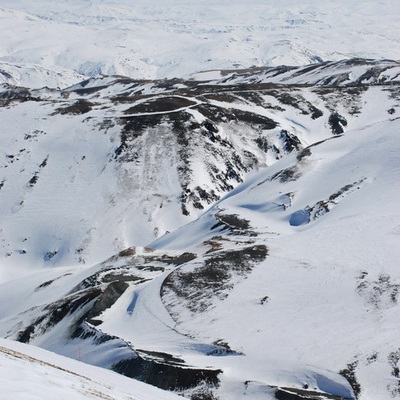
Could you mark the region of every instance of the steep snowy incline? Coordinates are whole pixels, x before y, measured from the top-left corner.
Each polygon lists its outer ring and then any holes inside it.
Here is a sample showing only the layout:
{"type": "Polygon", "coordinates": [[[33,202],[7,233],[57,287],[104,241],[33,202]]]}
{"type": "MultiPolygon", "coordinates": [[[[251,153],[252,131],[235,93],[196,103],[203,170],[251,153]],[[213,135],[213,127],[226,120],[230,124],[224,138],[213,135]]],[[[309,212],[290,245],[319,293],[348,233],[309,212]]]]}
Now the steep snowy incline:
{"type": "MultiPolygon", "coordinates": [[[[358,399],[398,397],[400,393],[398,383],[399,342],[397,337],[399,313],[398,296],[400,277],[398,269],[399,249],[399,213],[398,204],[400,173],[398,158],[400,120],[394,119],[349,132],[344,135],[307,148],[289,160],[283,160],[261,172],[218,203],[197,221],[156,241],[152,246],[205,253],[203,264],[191,262],[172,272],[165,281],[161,290],[163,301],[173,317],[179,330],[201,341],[224,342],[233,350],[244,354],[238,361],[227,362],[230,371],[221,377],[222,383],[240,377],[249,382],[245,392],[268,383],[268,369],[291,371],[306,366],[339,372],[349,380],[358,399]],[[261,245],[267,246],[268,252],[263,262],[261,255],[261,245]]],[[[302,384],[310,389],[313,385],[304,378],[302,384]]]]}
{"type": "Polygon", "coordinates": [[[89,77],[99,74],[119,74],[141,79],[182,77],[202,70],[244,68],[252,66],[304,65],[323,61],[357,57],[383,59],[400,59],[399,2],[395,0],[374,1],[336,0],[332,2],[283,0],[278,3],[261,0],[248,0],[245,5],[239,0],[189,2],[180,0],[164,2],[159,0],[132,1],[59,1],[43,0],[39,2],[1,0],[0,5],[0,81],[32,87],[65,87],[80,80],[82,76],[89,77]]]}
{"type": "Polygon", "coordinates": [[[151,386],[126,378],[114,373],[56,355],[41,349],[7,340],[0,339],[0,395],[2,399],[23,400],[27,399],[34,400],[68,400],[72,399],[77,400],[95,399],[108,400],[152,400],[157,399],[164,400],[183,399],[174,394],[159,390],[151,386]]]}
{"type": "MultiPolygon", "coordinates": [[[[400,169],[398,160],[400,119],[386,112],[386,117],[376,109],[369,111],[369,123],[328,138],[292,153],[247,178],[195,221],[163,236],[145,248],[129,248],[94,267],[44,269],[22,279],[1,285],[0,294],[0,336],[32,344],[134,377],[194,398],[199,394],[230,399],[360,399],[399,397],[398,372],[400,357],[398,335],[400,277],[398,267],[400,169]]],[[[375,87],[369,95],[378,98],[381,88],[375,87]]],[[[361,114],[359,124],[368,116],[361,114]]]]}
{"type": "Polygon", "coordinates": [[[248,175],[314,143],[337,135],[347,130],[357,129],[395,117],[399,111],[398,76],[398,63],[353,60],[347,62],[327,63],[311,71],[305,68],[289,69],[290,80],[299,84],[282,84],[280,74],[276,75],[276,83],[264,82],[265,71],[256,70],[227,73],[234,83],[229,84],[224,78],[214,81],[178,80],[140,81],[119,77],[103,77],[86,81],[64,90],[32,90],[3,84],[0,90],[0,140],[2,145],[0,156],[0,238],[1,280],[6,281],[47,266],[93,265],[130,246],[144,246],[165,233],[196,219],[206,209],[245,180],[248,175]],[[306,85],[306,79],[322,81],[316,86],[306,85]],[[358,68],[359,74],[348,75],[354,66],[358,68]],[[338,81],[338,70],[347,79],[338,81]]]}

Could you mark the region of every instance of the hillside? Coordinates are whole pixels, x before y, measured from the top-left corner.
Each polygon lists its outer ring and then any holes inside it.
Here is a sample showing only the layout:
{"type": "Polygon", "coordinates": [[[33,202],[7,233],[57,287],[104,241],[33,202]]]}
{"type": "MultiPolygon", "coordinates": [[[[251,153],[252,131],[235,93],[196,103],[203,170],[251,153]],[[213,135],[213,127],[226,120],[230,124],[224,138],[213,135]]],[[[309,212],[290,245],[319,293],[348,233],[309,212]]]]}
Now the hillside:
{"type": "Polygon", "coordinates": [[[139,382],[135,382],[120,375],[84,364],[77,361],[58,356],[40,349],[7,340],[0,339],[0,372],[1,391],[3,398],[16,400],[28,398],[32,400],[52,400],[56,398],[63,400],[67,400],[72,398],[77,400],[92,399],[110,400],[114,399],[129,400],[136,400],[150,398],[170,400],[182,398],[139,382]]]}
{"type": "Polygon", "coordinates": [[[400,398],[399,292],[400,98],[400,1],[392,0],[279,1],[99,0],[0,1],[0,400],[45,399],[170,400],[383,400],[400,398]]]}
{"type": "Polygon", "coordinates": [[[398,397],[397,298],[400,278],[396,267],[398,258],[399,128],[399,63],[356,59],[295,68],[271,67],[197,74],[189,80],[140,81],[118,76],[91,79],[64,90],[32,89],[3,85],[1,115],[5,122],[1,138],[8,151],[3,155],[1,198],[2,204],[2,283],[0,294],[0,336],[30,344],[135,378],[193,399],[201,398],[362,399],[398,397]]]}

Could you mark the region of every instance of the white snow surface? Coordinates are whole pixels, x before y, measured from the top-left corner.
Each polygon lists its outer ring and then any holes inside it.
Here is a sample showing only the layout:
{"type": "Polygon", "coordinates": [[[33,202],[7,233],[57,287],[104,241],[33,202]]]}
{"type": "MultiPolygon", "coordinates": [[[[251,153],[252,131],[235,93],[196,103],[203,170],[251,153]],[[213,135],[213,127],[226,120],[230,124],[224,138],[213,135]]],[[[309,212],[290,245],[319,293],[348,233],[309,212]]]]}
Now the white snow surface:
{"type": "MultiPolygon", "coordinates": [[[[276,371],[288,370],[295,371],[301,364],[339,372],[340,366],[349,362],[349,357],[358,363],[357,375],[362,388],[359,399],[388,398],[389,393],[398,383],[390,373],[389,358],[398,346],[397,332],[400,309],[395,298],[390,295],[400,281],[398,262],[400,254],[398,197],[400,192],[398,151],[400,150],[398,136],[400,125],[398,120],[373,124],[360,130],[349,131],[343,136],[310,148],[312,154],[299,162],[293,157],[277,163],[254,176],[223,199],[198,220],[156,241],[152,246],[173,249],[197,249],[216,233],[210,230],[215,223],[214,213],[235,214],[248,220],[252,228],[261,234],[255,243],[264,243],[269,249],[269,256],[250,273],[226,292],[227,297],[222,301],[215,297],[207,311],[197,313],[188,309],[179,297],[169,294],[164,300],[175,317],[180,331],[205,341],[225,339],[234,350],[244,353],[245,357],[235,357],[229,363],[229,376],[248,375],[248,379],[262,382],[268,374],[267,370],[272,366],[274,370],[270,381],[280,382],[276,371]],[[315,219],[296,226],[289,225],[293,214],[330,197],[348,184],[355,186],[336,197],[327,213],[321,212],[315,219]],[[301,176],[296,181],[283,183],[271,178],[280,168],[297,165],[301,176]],[[291,193],[291,200],[285,209],[279,207],[284,193],[291,193]]],[[[241,242],[238,236],[231,245],[233,251],[241,242]]],[[[197,267],[188,265],[185,270],[190,271],[197,267]]],[[[221,241],[223,249],[230,248],[221,241]]]]}
{"type": "MultiPolygon", "coordinates": [[[[182,178],[177,174],[182,160],[179,153],[176,134],[168,124],[161,123],[157,128],[147,128],[138,139],[133,150],[140,155],[132,162],[115,162],[115,153],[121,143],[121,131],[123,127],[119,119],[127,108],[145,101],[162,99],[165,94],[156,94],[150,83],[143,83],[138,87],[148,91],[148,98],[136,100],[134,96],[129,104],[112,103],[111,96],[124,94],[130,83],[109,86],[83,99],[94,103],[92,109],[84,114],[61,114],[59,110],[75,104],[79,96],[71,90],[68,100],[62,96],[63,92],[47,90],[34,91],[41,101],[15,102],[0,108],[0,117],[4,124],[0,128],[0,218],[0,256],[1,262],[0,281],[5,282],[36,271],[42,267],[71,266],[85,263],[89,266],[98,263],[130,246],[145,246],[167,231],[171,232],[200,216],[203,211],[192,207],[188,216],[181,213],[182,178]]],[[[274,120],[279,125],[262,133],[270,143],[280,148],[279,137],[282,129],[295,134],[303,147],[333,136],[327,120],[333,108],[347,119],[349,129],[356,130],[389,119],[388,109],[400,110],[396,100],[385,87],[367,87],[357,95],[328,95],[325,99],[309,88],[291,88],[290,93],[306,111],[280,102],[273,95],[263,95],[264,106],[245,102],[240,97],[235,103],[186,97],[195,104],[208,105],[254,113],[274,120]],[[306,101],[321,110],[323,116],[316,119],[310,118],[306,101]]],[[[226,170],[224,154],[215,153],[213,142],[199,134],[193,136],[188,155],[192,172],[189,188],[200,186],[212,189],[220,196],[227,192],[218,189],[218,182],[212,181],[207,169],[209,164],[218,171],[226,170]]],[[[260,134],[244,125],[233,122],[219,123],[218,134],[221,140],[228,140],[235,152],[244,160],[246,151],[254,155],[253,171],[276,162],[276,153],[262,151],[254,141],[260,134]]],[[[190,115],[193,122],[202,123],[207,120],[206,116],[191,106],[180,111],[181,115],[190,115]]],[[[108,77],[89,82],[85,90],[97,85],[101,87],[117,79],[108,77]]]]}
{"type": "MultiPolygon", "coordinates": [[[[321,84],[326,77],[324,61],[357,58],[400,60],[399,0],[280,1],[252,0],[246,1],[120,0],[0,1],[0,90],[13,86],[71,88],[64,92],[41,89],[39,101],[14,102],[0,108],[0,337],[14,339],[47,312],[47,307],[75,295],[75,287],[94,274],[105,275],[110,267],[139,276],[141,283],[130,282],[124,293],[98,317],[98,331],[116,338],[98,346],[69,336],[71,327],[93,304],[89,302],[54,325],[36,324],[29,346],[0,338],[0,399],[171,399],[181,398],[97,367],[110,368],[133,349],[148,355],[152,352],[167,353],[184,361],[188,367],[221,369],[220,386],[212,389],[221,400],[274,399],[274,387],[305,388],[351,399],[357,397],[342,371],[351,367],[360,386],[359,400],[399,398],[400,253],[400,139],[399,98],[385,86],[364,87],[354,98],[345,91],[318,96],[310,87],[294,87],[291,92],[323,111],[325,117],[313,119],[299,108],[279,102],[276,97],[263,94],[261,106],[250,103],[185,97],[193,102],[250,112],[270,118],[279,124],[276,130],[264,133],[273,144],[282,128],[297,135],[304,149],[276,160],[258,153],[257,165],[233,190],[203,213],[197,210],[187,219],[180,211],[177,142],[168,125],[146,130],[140,139],[144,157],[135,164],[111,163],[119,144],[121,129],[117,124],[99,125],[126,115],[127,104],[110,102],[111,96],[124,94],[131,82],[107,86],[120,75],[140,79],[183,77],[220,86],[246,83],[321,84]],[[197,273],[210,259],[251,246],[266,246],[269,254],[246,271],[231,272],[225,286],[212,290],[196,286],[196,279],[185,282],[192,292],[186,297],[164,282],[197,273]],[[75,89],[103,86],[87,100],[95,102],[89,114],[61,115],[57,110],[80,98],[75,89]],[[140,269],[146,256],[179,255],[187,251],[196,257],[180,266],[153,263],[160,269],[140,269]],[[289,70],[277,76],[262,69],[255,75],[225,70],[284,65],[302,66],[314,63],[321,67],[303,72],[289,70]],[[332,136],[327,117],[334,111],[347,118],[348,125],[342,135],[332,136]],[[217,224],[222,216],[234,216],[249,225],[242,233],[217,224]],[[129,246],[136,246],[130,259],[117,253],[129,246]],[[224,342],[232,352],[213,353],[224,342]],[[77,83],[89,77],[98,77],[81,86],[77,83]]],[[[221,139],[229,138],[236,149],[255,150],[228,122],[218,128],[221,139]]],[[[193,179],[213,186],[204,170],[205,152],[192,151],[193,179]]],[[[337,63],[337,76],[354,83],[367,69],[337,63]]],[[[378,76],[379,84],[391,81],[394,88],[399,82],[399,65],[385,61],[389,67],[378,76]]],[[[150,97],[129,103],[135,107],[160,95],[150,81],[140,83],[141,94],[150,97]]],[[[200,125],[208,119],[192,105],[174,110],[191,116],[200,125]]]]}
{"type": "MultiPolygon", "coordinates": [[[[398,267],[400,169],[398,160],[400,119],[396,118],[381,119],[370,111],[370,124],[357,127],[309,148],[310,153],[292,154],[251,176],[194,222],[164,236],[148,246],[158,249],[154,254],[189,252],[197,254],[197,259],[176,268],[171,266],[163,273],[149,272],[145,283],[130,286],[114,305],[101,314],[101,331],[122,338],[137,348],[171,354],[194,366],[220,368],[223,372],[218,394],[223,399],[261,398],[274,399],[270,386],[308,388],[347,398],[355,398],[350,385],[338,372],[356,362],[356,377],[361,386],[359,400],[382,399],[397,395],[397,382],[391,362],[399,347],[398,336],[399,307],[397,301],[400,278],[398,267]],[[223,290],[221,298],[210,290],[204,293],[208,307],[199,312],[189,308],[190,298],[179,297],[170,290],[160,298],[160,287],[170,273],[195,271],[207,258],[225,251],[236,251],[250,245],[267,245],[268,255],[264,261],[255,264],[250,274],[231,276],[231,286],[223,290]],[[258,236],[234,236],[214,227],[217,213],[245,218],[258,236]],[[207,355],[217,341],[226,342],[237,354],[207,355]],[[282,180],[277,173],[296,167],[296,179],[282,180]],[[310,213],[310,222],[304,217],[292,218],[300,211],[310,213]],[[214,242],[222,246],[210,253],[214,242]],[[324,201],[327,207],[316,206],[324,201]]],[[[62,297],[83,279],[105,267],[101,264],[92,267],[44,269],[19,280],[3,284],[0,298],[1,336],[13,338],[19,327],[35,315],[35,307],[62,297]],[[53,281],[44,289],[38,290],[38,284],[53,281]]],[[[42,337],[38,336],[31,343],[73,357],[77,357],[76,342],[67,340],[65,334],[72,321],[71,316],[42,337]]],[[[116,349],[103,353],[83,347],[80,355],[85,361],[97,365],[110,363],[117,356],[116,349]]],[[[150,250],[137,249],[138,260],[150,250]]],[[[191,295],[198,296],[194,280],[191,295]]],[[[107,261],[117,266],[121,261],[107,261]]]]}
{"type": "Polygon", "coordinates": [[[400,28],[398,22],[400,3],[396,0],[371,1],[335,0],[329,2],[285,0],[279,2],[259,0],[182,1],[138,0],[133,3],[127,0],[106,0],[20,1],[0,0],[0,80],[32,87],[53,86],[67,87],[85,77],[101,74],[117,74],[140,78],[182,77],[199,71],[273,65],[305,65],[310,63],[356,57],[383,59],[400,59],[400,28]]]}
{"type": "Polygon", "coordinates": [[[149,385],[130,379],[116,373],[88,365],[78,361],[63,357],[39,348],[8,340],[0,339],[0,397],[5,400],[82,400],[91,399],[114,400],[174,400],[183,398],[168,392],[162,391],[149,385]]]}

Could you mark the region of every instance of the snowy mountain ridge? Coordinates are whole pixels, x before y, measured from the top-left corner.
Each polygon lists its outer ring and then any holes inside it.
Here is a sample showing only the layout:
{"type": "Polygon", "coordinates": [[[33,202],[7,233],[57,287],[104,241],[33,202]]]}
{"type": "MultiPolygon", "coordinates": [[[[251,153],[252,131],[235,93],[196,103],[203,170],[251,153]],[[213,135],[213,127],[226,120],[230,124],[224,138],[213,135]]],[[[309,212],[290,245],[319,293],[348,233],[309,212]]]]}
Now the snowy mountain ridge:
{"type": "Polygon", "coordinates": [[[95,1],[83,0],[53,2],[48,0],[38,2],[2,0],[0,4],[0,30],[2,39],[0,45],[0,81],[31,87],[47,86],[64,88],[86,78],[100,74],[129,76],[138,79],[174,78],[188,76],[200,70],[226,69],[286,65],[300,66],[332,60],[336,61],[353,58],[400,59],[398,42],[399,30],[397,19],[400,9],[397,0],[372,1],[336,0],[328,4],[315,1],[303,3],[293,0],[282,0],[279,5],[261,0],[249,0],[244,8],[242,1],[222,0],[217,3],[207,0],[199,3],[177,0],[166,3],[159,0],[136,1],[134,5],[128,0],[113,1],[109,0],[95,1]]]}
{"type": "Polygon", "coordinates": [[[130,246],[145,246],[161,235],[197,218],[205,209],[243,181],[250,172],[273,164],[286,154],[351,129],[395,117],[398,106],[397,81],[398,63],[354,60],[307,68],[258,70],[231,73],[218,80],[205,81],[185,80],[138,81],[122,77],[95,78],[65,90],[47,89],[30,89],[3,85],[1,92],[2,106],[0,112],[7,128],[1,131],[5,150],[2,156],[1,175],[2,227],[0,234],[5,279],[9,268],[11,276],[16,277],[15,262],[23,271],[24,266],[69,265],[99,262],[130,246]],[[355,64],[359,72],[349,76],[355,64]]]}

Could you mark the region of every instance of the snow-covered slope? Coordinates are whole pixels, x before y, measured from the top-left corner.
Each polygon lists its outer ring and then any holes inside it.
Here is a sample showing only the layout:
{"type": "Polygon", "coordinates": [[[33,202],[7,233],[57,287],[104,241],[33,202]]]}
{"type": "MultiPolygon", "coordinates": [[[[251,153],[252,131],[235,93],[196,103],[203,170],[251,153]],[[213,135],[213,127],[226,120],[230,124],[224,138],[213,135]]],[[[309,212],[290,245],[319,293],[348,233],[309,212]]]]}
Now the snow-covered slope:
{"type": "Polygon", "coordinates": [[[199,72],[190,76],[194,80],[223,85],[269,83],[291,85],[311,85],[324,86],[328,85],[341,86],[349,86],[372,85],[387,83],[398,83],[400,80],[400,63],[396,61],[385,60],[381,61],[370,59],[354,58],[356,59],[343,60],[332,62],[322,62],[300,67],[293,67],[285,66],[252,68],[233,70],[219,70],[199,72]]]}
{"type": "Polygon", "coordinates": [[[63,91],[46,89],[33,90],[7,85],[1,86],[0,169],[0,257],[2,261],[1,279],[5,281],[45,266],[93,265],[130,246],[144,246],[163,234],[195,219],[208,207],[245,180],[248,174],[270,165],[286,155],[349,129],[353,130],[395,117],[398,112],[398,63],[355,60],[302,68],[258,69],[225,73],[219,79],[142,81],[119,77],[106,77],[89,80],[63,91]]]}
{"type": "Polygon", "coordinates": [[[371,125],[306,149],[298,155],[277,163],[239,187],[197,221],[155,242],[152,246],[199,251],[203,245],[208,250],[202,263],[191,263],[171,273],[162,286],[163,301],[181,331],[203,340],[227,342],[231,348],[244,354],[246,360],[236,365],[240,373],[229,370],[235,376],[242,374],[239,364],[247,372],[257,365],[252,377],[248,373],[247,378],[257,386],[268,375],[259,365],[273,365],[275,370],[289,370],[303,364],[341,373],[349,379],[357,396],[362,399],[395,397],[399,395],[398,382],[398,291],[400,279],[398,268],[399,248],[398,225],[399,163],[399,120],[371,125]],[[268,253],[262,252],[262,245],[267,247],[268,253]]]}
{"type": "Polygon", "coordinates": [[[44,0],[36,2],[1,0],[0,5],[0,81],[35,87],[45,86],[66,87],[79,80],[78,76],[90,77],[99,74],[119,74],[142,79],[181,77],[202,70],[242,68],[253,66],[288,65],[304,65],[323,61],[357,57],[383,59],[400,59],[398,17],[400,10],[398,0],[371,1],[337,0],[331,2],[283,0],[278,3],[262,0],[248,0],[245,5],[241,0],[204,0],[200,2],[176,0],[166,2],[158,0],[118,1],[105,0],[99,1],[80,0],[58,1],[44,0]]]}
{"type": "Polygon", "coordinates": [[[65,90],[31,90],[4,86],[2,114],[7,125],[2,134],[7,151],[3,156],[1,198],[3,255],[0,297],[0,336],[25,342],[133,377],[192,398],[251,399],[364,399],[399,397],[398,297],[400,278],[398,270],[399,248],[399,99],[397,63],[354,60],[296,69],[262,69],[213,73],[190,80],[136,81],[120,77],[106,77],[90,80],[65,90]],[[78,242],[86,244],[82,251],[76,251],[78,242]],[[152,231],[161,225],[158,236],[152,231]]]}
{"type": "Polygon", "coordinates": [[[124,377],[120,375],[51,353],[41,349],[7,340],[0,339],[0,393],[2,399],[17,400],[52,400],[56,399],[67,400],[105,399],[110,400],[152,400],[156,399],[175,400],[183,398],[172,394],[124,377]]]}
{"type": "Polygon", "coordinates": [[[227,400],[253,399],[288,400],[374,400],[400,397],[399,274],[400,114],[400,4],[398,0],[279,1],[251,0],[192,1],[174,0],[66,0],[20,1],[0,0],[0,338],[0,384],[0,399],[162,399],[227,400]]]}

